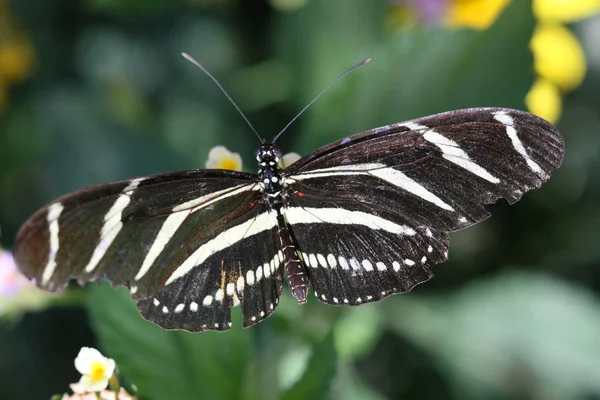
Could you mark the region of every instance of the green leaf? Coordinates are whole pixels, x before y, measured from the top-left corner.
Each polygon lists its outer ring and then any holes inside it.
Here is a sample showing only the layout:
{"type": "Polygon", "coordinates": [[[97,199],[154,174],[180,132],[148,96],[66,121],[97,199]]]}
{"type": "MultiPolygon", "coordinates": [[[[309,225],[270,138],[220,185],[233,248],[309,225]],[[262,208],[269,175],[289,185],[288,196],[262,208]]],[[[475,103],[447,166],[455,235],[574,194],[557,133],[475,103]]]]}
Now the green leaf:
{"type": "Polygon", "coordinates": [[[408,296],[385,304],[391,329],[431,352],[452,380],[459,398],[528,398],[579,399],[585,395],[591,397],[600,395],[599,363],[600,357],[600,301],[583,288],[542,274],[509,271],[487,280],[475,282],[462,290],[446,296],[428,297],[408,296]]]}
{"type": "Polygon", "coordinates": [[[125,2],[118,0],[88,0],[87,4],[90,10],[94,12],[101,13],[113,14],[117,15],[122,14],[134,14],[155,13],[164,12],[169,9],[169,1],[165,0],[130,0],[125,2]]]}
{"type": "Polygon", "coordinates": [[[93,285],[89,288],[88,305],[92,324],[103,348],[109,356],[115,359],[119,370],[127,381],[137,386],[141,396],[146,399],[242,399],[255,397],[248,393],[249,384],[252,380],[251,360],[252,356],[251,332],[235,326],[228,332],[206,332],[194,334],[180,331],[166,331],[144,320],[139,314],[127,290],[123,288],[112,289],[107,285],[93,285]]]}
{"type": "Polygon", "coordinates": [[[288,390],[282,397],[283,400],[320,399],[326,398],[330,388],[331,382],[335,376],[337,367],[337,356],[334,345],[333,332],[329,332],[320,343],[313,348],[313,354],[301,379],[288,390]]]}
{"type": "Polygon", "coordinates": [[[382,324],[378,307],[374,305],[365,305],[361,307],[352,307],[342,314],[337,320],[334,327],[334,338],[336,349],[341,359],[347,362],[363,356],[372,350],[380,339],[382,332],[381,328],[382,324]]]}
{"type": "Polygon", "coordinates": [[[386,397],[378,393],[366,384],[364,383],[362,379],[353,369],[348,366],[342,366],[336,378],[336,383],[332,397],[347,400],[386,400],[386,397]]]}
{"type": "MultiPolygon", "coordinates": [[[[533,32],[534,22],[530,1],[512,2],[492,27],[486,30],[428,28],[421,30],[397,32],[384,34],[372,26],[381,23],[380,2],[363,2],[376,10],[363,10],[364,5],[352,1],[344,4],[345,15],[355,20],[346,21],[345,27],[358,26],[370,28],[375,32],[365,33],[358,43],[346,43],[341,37],[339,47],[331,46],[327,52],[319,51],[324,46],[321,42],[294,48],[301,55],[287,56],[291,60],[302,59],[311,61],[298,64],[307,71],[294,71],[292,76],[297,76],[305,91],[310,89],[311,94],[301,95],[299,100],[304,102],[338,74],[366,56],[372,56],[372,61],[336,85],[301,119],[305,130],[299,137],[302,142],[296,148],[305,152],[315,147],[363,130],[439,112],[466,107],[497,106],[523,108],[525,96],[533,81],[533,64],[529,44],[533,32]]],[[[318,2],[321,15],[309,11],[318,6],[311,3],[296,15],[297,20],[286,28],[308,40],[323,41],[321,36],[304,35],[302,20],[308,23],[308,16],[312,17],[311,26],[329,26],[339,8],[336,2],[318,2]]],[[[334,30],[333,35],[342,36],[345,32],[334,30]]]]}

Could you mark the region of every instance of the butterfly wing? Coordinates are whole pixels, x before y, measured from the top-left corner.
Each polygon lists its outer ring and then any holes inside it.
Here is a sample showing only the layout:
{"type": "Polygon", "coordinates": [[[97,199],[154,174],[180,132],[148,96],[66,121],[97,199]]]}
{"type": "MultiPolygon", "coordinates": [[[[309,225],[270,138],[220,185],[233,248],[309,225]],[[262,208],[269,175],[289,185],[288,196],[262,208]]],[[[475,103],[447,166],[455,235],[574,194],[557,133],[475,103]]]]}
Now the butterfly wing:
{"type": "MultiPolygon", "coordinates": [[[[270,315],[277,305],[282,289],[282,252],[276,244],[277,227],[276,214],[259,198],[255,198],[244,205],[236,205],[219,224],[202,228],[202,236],[207,238],[191,253],[173,249],[172,254],[160,255],[169,261],[185,253],[185,260],[177,262],[178,267],[171,273],[165,283],[151,297],[137,302],[142,316],[166,329],[184,329],[189,331],[226,330],[231,327],[230,309],[241,301],[244,327],[249,326],[261,321],[270,315]]],[[[151,281],[164,279],[164,274],[154,268],[154,275],[147,278],[151,281]]],[[[186,238],[174,238],[180,244],[186,238]]]]}
{"type": "Polygon", "coordinates": [[[62,288],[73,278],[85,283],[103,277],[115,284],[127,285],[137,301],[143,316],[165,328],[193,330],[228,329],[230,321],[229,312],[236,299],[243,303],[246,324],[250,324],[252,316],[262,319],[272,312],[281,290],[280,278],[275,271],[248,289],[239,278],[274,258],[278,251],[272,237],[276,223],[262,200],[255,175],[230,171],[200,170],[170,173],[95,186],[62,197],[35,213],[23,226],[17,236],[14,252],[17,265],[26,276],[33,278],[39,287],[52,291],[62,288]],[[243,258],[244,250],[260,241],[262,245],[251,259],[243,258]],[[185,314],[189,321],[180,318],[185,314]]]}
{"type": "Polygon", "coordinates": [[[357,299],[374,301],[392,292],[403,292],[431,277],[430,266],[445,260],[447,253],[447,232],[464,228],[489,217],[485,205],[504,197],[511,203],[518,201],[524,192],[539,187],[562,162],[565,145],[556,128],[542,119],[522,111],[494,108],[478,108],[454,111],[378,128],[349,137],[321,148],[294,163],[284,172],[287,192],[286,217],[301,253],[309,256],[305,262],[314,287],[322,301],[334,303],[345,298],[358,304],[357,299]],[[343,259],[350,267],[344,268],[343,259]]]}
{"type": "Polygon", "coordinates": [[[390,213],[375,206],[329,199],[306,194],[304,196],[291,199],[285,211],[287,221],[293,228],[293,235],[308,275],[316,297],[329,304],[345,304],[354,305],[379,300],[390,295],[408,291],[418,284],[428,280],[433,276],[430,266],[446,260],[448,247],[447,233],[434,230],[414,222],[396,213],[390,213]]]}

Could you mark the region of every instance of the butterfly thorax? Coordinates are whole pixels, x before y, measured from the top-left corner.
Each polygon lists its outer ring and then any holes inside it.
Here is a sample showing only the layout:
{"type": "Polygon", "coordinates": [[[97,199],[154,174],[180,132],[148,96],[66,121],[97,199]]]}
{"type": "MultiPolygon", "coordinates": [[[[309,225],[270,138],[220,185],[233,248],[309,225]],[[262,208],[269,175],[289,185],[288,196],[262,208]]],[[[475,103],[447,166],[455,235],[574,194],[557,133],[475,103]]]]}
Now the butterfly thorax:
{"type": "Polygon", "coordinates": [[[278,197],[282,188],[282,184],[281,169],[278,164],[279,164],[281,157],[281,152],[275,145],[268,143],[263,145],[256,151],[256,157],[259,167],[258,173],[259,179],[264,188],[264,192],[270,197],[278,197]]]}

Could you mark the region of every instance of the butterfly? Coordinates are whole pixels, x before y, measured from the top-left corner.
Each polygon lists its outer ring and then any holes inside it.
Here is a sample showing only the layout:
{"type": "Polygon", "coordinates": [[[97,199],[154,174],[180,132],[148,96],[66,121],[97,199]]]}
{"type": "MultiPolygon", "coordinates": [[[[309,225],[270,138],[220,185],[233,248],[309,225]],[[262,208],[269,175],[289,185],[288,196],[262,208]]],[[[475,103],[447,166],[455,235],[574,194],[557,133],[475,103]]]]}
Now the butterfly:
{"type": "Polygon", "coordinates": [[[360,305],[408,291],[433,277],[432,266],[448,259],[448,233],[471,226],[490,216],[485,206],[502,198],[514,204],[526,191],[540,187],[561,164],[565,146],[559,131],[550,123],[527,112],[502,108],[471,108],[448,112],[384,126],[350,136],[319,148],[285,168],[280,168],[281,150],[272,142],[263,141],[256,153],[257,173],[207,169],[164,173],[93,186],[65,195],[40,209],[24,223],[17,236],[13,253],[19,269],[41,288],[52,291],[64,288],[72,278],[82,283],[102,278],[129,288],[142,316],[163,328],[193,331],[226,330],[231,327],[231,308],[240,304],[245,328],[270,316],[280,300],[285,275],[292,294],[299,303],[306,303],[310,287],[318,300],[331,305],[360,305]]]}

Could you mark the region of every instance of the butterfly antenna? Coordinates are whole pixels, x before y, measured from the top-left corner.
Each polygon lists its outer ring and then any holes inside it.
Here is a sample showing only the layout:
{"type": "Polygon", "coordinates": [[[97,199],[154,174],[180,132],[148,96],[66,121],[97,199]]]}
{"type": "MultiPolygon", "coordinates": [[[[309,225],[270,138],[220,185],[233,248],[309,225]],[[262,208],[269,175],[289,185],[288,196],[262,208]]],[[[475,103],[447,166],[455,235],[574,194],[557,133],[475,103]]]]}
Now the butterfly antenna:
{"type": "Polygon", "coordinates": [[[272,141],[274,143],[287,128],[301,115],[325,92],[334,84],[348,74],[371,61],[371,58],[366,58],[360,62],[349,69],[332,81],[313,98],[293,119],[276,135],[272,141]]]}
{"type": "Polygon", "coordinates": [[[215,77],[206,70],[203,66],[187,53],[183,52],[182,55],[185,58],[205,73],[218,87],[223,93],[226,97],[233,105],[246,122],[251,129],[256,135],[261,142],[261,143],[265,143],[264,139],[260,136],[256,130],[242,111],[225,90],[215,77]]]}

